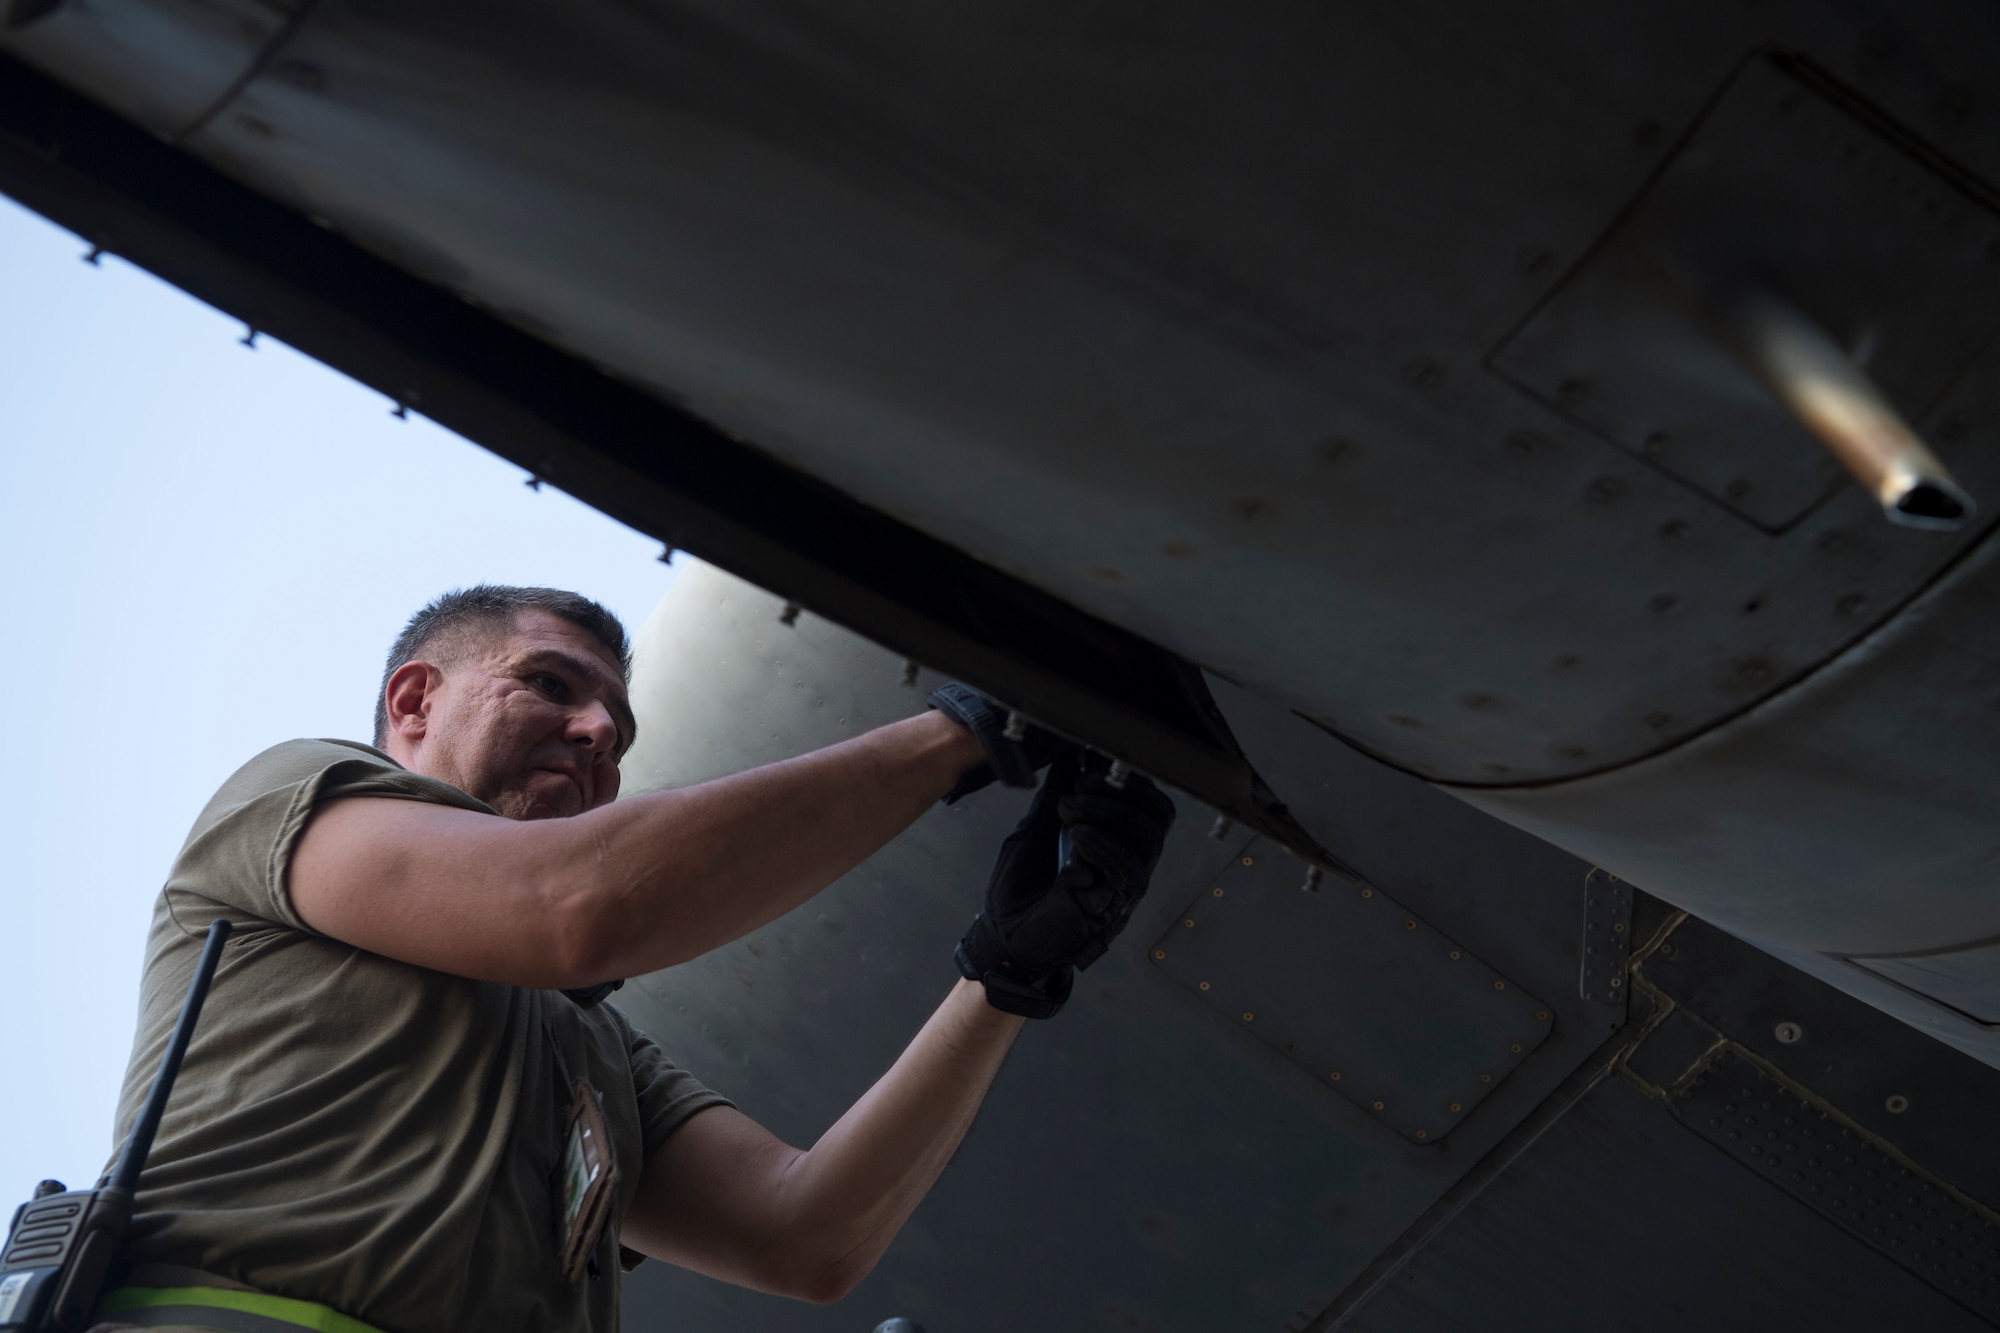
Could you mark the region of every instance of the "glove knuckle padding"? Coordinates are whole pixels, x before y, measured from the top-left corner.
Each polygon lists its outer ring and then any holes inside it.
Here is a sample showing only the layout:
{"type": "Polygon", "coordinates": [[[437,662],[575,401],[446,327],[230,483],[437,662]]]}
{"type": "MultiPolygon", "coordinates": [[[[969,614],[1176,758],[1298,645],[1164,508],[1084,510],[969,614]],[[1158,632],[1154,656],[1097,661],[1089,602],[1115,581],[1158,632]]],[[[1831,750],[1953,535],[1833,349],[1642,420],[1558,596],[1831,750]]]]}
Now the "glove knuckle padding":
{"type": "Polygon", "coordinates": [[[1102,772],[1087,771],[1074,753],[1057,758],[1021,822],[1003,843],[987,886],[985,906],[957,950],[962,972],[986,984],[989,1000],[1002,1009],[1044,1017],[1053,1014],[1069,991],[1071,971],[1094,964],[1126,925],[1156,866],[1176,813],[1173,802],[1136,774],[1122,788],[1112,786],[1102,772]],[[1066,843],[1067,865],[1058,863],[1066,843]]]}
{"type": "Polygon", "coordinates": [[[1116,888],[1124,888],[1136,884],[1143,885],[1150,868],[1146,858],[1113,832],[1094,825],[1080,824],[1071,827],[1068,832],[1072,847],[1076,855],[1116,888]]]}

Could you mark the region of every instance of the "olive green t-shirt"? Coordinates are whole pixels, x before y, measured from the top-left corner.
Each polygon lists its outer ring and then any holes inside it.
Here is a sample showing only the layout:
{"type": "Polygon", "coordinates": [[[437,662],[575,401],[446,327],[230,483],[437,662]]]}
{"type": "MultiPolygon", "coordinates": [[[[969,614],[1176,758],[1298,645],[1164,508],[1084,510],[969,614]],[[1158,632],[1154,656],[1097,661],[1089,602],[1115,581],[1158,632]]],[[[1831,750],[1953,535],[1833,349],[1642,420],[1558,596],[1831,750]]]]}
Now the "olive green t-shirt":
{"type": "Polygon", "coordinates": [[[490,808],[450,785],[409,772],[375,749],[344,741],[296,740],[259,754],[227,781],[198,818],[158,900],[147,948],[137,1033],[117,1118],[120,1136],[129,1129],[163,1052],[211,919],[226,915],[234,927],[138,1190],[129,1250],[135,1261],[190,1266],[278,1295],[319,1302],[392,1333],[511,1329],[612,1331],[618,1324],[617,1224],[632,1200],[646,1156],[695,1112],[727,1102],[674,1065],[609,1003],[585,1010],[561,993],[462,978],[391,960],[313,932],[292,909],[286,876],[291,853],[316,804],[345,795],[422,800],[492,815],[490,808]],[[595,1255],[600,1276],[571,1285],[559,1273],[554,1177],[575,1077],[599,1091],[621,1178],[611,1221],[595,1255]]]}

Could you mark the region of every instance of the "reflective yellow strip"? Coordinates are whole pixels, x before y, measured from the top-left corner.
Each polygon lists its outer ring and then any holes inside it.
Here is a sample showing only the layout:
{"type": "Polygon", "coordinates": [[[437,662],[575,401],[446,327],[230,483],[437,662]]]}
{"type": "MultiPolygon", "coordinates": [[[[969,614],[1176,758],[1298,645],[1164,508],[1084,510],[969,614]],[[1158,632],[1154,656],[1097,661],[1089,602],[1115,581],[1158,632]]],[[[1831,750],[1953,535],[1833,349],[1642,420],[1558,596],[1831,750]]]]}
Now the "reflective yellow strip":
{"type": "Polygon", "coordinates": [[[317,1303],[247,1291],[201,1287],[161,1288],[122,1287],[106,1294],[95,1309],[98,1318],[164,1307],[240,1312],[317,1333],[381,1333],[371,1326],[317,1303]]]}

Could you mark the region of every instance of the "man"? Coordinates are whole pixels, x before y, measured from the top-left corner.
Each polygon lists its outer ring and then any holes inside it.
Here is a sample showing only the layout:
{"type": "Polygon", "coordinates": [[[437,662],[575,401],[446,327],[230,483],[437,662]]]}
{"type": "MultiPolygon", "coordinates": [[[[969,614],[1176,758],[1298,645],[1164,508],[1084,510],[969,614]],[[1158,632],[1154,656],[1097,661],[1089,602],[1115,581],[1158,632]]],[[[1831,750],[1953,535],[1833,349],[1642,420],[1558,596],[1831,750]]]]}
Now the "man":
{"type": "Polygon", "coordinates": [[[129,1278],[99,1308],[105,1327],[602,1330],[616,1328],[619,1263],[650,1256],[759,1289],[819,1302],[836,1300],[869,1272],[954,1152],[1024,1019],[1056,1013],[1075,969],[1097,958],[1143,892],[1174,814],[1171,803],[1136,776],[1122,786],[1039,728],[1010,740],[1004,712],[960,685],[933,694],[932,710],[819,752],[693,788],[613,801],[635,724],[625,692],[629,658],[623,626],[594,602],[557,590],[484,587],[448,594],[417,614],[392,649],[378,702],[375,745],[294,740],[259,755],[228,781],[200,816],[162,891],[149,943],[139,1031],[119,1118],[130,1125],[211,919],[226,915],[236,927],[137,1197],[129,1278]],[[983,909],[955,953],[963,977],[889,1072],[808,1151],[785,1145],[680,1069],[601,998],[618,979],[673,965],[740,937],[802,903],[893,837],[940,797],[955,799],[995,778],[1026,786],[1045,765],[1051,774],[996,864],[983,909]]]}

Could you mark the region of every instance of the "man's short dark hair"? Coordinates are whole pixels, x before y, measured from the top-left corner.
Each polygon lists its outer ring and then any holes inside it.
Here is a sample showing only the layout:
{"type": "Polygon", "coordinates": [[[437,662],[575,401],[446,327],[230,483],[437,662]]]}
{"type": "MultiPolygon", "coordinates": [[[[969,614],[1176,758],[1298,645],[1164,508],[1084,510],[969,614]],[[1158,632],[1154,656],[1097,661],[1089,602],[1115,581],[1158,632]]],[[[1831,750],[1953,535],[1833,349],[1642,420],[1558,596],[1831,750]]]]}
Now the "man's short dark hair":
{"type": "Polygon", "coordinates": [[[386,688],[390,677],[404,664],[416,660],[444,640],[473,632],[507,631],[518,611],[533,609],[545,611],[585,630],[616,657],[629,684],[632,653],[623,623],[601,604],[575,593],[552,588],[480,584],[470,588],[455,589],[439,596],[412,616],[390,648],[376,700],[373,744],[380,749],[388,739],[386,688]]]}

